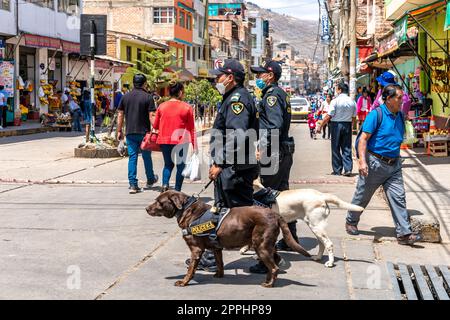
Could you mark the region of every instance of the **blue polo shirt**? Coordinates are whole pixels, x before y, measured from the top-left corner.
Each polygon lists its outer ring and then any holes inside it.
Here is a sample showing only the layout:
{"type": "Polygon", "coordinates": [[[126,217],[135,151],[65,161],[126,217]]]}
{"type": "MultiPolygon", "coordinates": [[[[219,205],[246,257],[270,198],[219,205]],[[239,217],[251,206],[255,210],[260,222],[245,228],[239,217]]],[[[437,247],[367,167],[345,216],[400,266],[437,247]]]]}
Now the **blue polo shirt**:
{"type": "Polygon", "coordinates": [[[390,111],[385,104],[379,106],[382,110],[382,121],[377,131],[377,111],[373,110],[368,114],[363,124],[362,131],[368,133],[372,134],[372,135],[368,142],[368,150],[383,156],[391,158],[396,158],[400,156],[400,146],[403,141],[404,132],[405,128],[402,116],[398,113],[395,115],[390,111]]]}

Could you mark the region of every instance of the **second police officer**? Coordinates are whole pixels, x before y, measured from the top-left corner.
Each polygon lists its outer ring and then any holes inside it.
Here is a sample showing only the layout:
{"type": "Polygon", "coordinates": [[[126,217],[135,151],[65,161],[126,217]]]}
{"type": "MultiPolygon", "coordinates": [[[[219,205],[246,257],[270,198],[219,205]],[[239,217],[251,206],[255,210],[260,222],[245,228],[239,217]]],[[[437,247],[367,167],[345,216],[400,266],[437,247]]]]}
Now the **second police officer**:
{"type": "MultiPolygon", "coordinates": [[[[229,208],[253,205],[253,181],[258,177],[259,171],[258,164],[256,160],[256,144],[258,137],[258,113],[251,95],[244,86],[245,74],[244,68],[240,62],[234,59],[226,59],[223,66],[212,71],[216,78],[216,87],[223,98],[216,117],[211,134],[210,150],[213,163],[209,172],[209,178],[215,181],[215,203],[214,208],[218,210],[229,208]]],[[[218,269],[212,251],[206,251],[201,258],[198,265],[198,269],[214,272],[218,269]]],[[[189,259],[186,264],[190,263],[189,259]]]]}
{"type": "MultiPolygon", "coordinates": [[[[256,85],[262,92],[262,100],[260,101],[258,110],[260,117],[260,138],[259,149],[261,164],[261,182],[265,187],[280,191],[289,190],[289,180],[290,172],[293,162],[294,143],[293,138],[289,137],[289,131],[291,119],[291,108],[289,95],[277,85],[282,73],[282,69],[279,63],[275,61],[268,61],[259,67],[252,67],[251,71],[257,75],[256,85]],[[271,145],[273,140],[276,145],[271,145]]],[[[254,273],[266,273],[267,269],[263,263],[259,263],[251,267],[250,271],[254,273]]],[[[296,221],[288,223],[289,228],[294,239],[298,242],[296,227],[296,221]]],[[[277,244],[277,250],[290,250],[282,238],[277,244]]]]}

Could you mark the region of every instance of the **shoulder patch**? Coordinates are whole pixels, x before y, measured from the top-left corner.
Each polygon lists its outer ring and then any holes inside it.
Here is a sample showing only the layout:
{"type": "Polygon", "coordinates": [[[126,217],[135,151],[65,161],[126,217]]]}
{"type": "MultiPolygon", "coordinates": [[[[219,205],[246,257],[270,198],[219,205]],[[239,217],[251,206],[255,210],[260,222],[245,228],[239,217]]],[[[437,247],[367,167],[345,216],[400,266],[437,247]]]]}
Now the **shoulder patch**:
{"type": "Polygon", "coordinates": [[[230,102],[237,102],[239,101],[241,96],[240,93],[237,93],[233,94],[233,95],[230,100],[230,102]]]}
{"type": "Polygon", "coordinates": [[[244,105],[243,104],[239,102],[234,102],[236,103],[232,103],[231,108],[233,112],[237,115],[239,115],[242,111],[244,109],[244,105]]]}
{"type": "Polygon", "coordinates": [[[267,93],[271,93],[274,89],[274,87],[270,87],[267,91],[267,93]]]}
{"type": "Polygon", "coordinates": [[[291,111],[291,107],[289,107],[291,106],[287,107],[287,113],[289,113],[290,115],[291,111]]]}
{"type": "Polygon", "coordinates": [[[268,105],[271,107],[272,107],[276,104],[277,100],[277,97],[275,96],[268,96],[266,100],[268,105]]]}

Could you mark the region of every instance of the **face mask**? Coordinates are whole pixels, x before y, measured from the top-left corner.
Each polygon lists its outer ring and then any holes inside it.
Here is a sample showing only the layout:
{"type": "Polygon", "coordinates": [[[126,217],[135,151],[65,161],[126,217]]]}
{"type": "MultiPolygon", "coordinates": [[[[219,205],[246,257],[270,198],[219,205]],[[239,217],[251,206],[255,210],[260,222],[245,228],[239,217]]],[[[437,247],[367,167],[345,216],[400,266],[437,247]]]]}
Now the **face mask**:
{"type": "Polygon", "coordinates": [[[226,88],[224,84],[222,83],[218,83],[216,84],[216,88],[222,96],[223,95],[224,95],[226,91],[226,88]]]}
{"type": "Polygon", "coordinates": [[[266,86],[266,84],[264,80],[262,79],[257,79],[256,81],[256,85],[259,89],[263,90],[266,86]]]}

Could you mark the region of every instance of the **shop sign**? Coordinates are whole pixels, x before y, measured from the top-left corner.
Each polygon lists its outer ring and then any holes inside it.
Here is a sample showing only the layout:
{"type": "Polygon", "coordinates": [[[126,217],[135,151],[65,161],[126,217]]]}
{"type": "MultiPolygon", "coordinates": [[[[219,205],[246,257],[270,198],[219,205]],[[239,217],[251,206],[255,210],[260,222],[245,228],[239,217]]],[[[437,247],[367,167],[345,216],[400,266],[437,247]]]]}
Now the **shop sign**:
{"type": "Polygon", "coordinates": [[[128,68],[130,67],[128,66],[115,66],[114,69],[114,73],[121,74],[126,73],[128,68]]]}
{"type": "Polygon", "coordinates": [[[444,31],[446,31],[450,29],[450,2],[448,2],[447,5],[446,11],[446,15],[444,27],[444,31]]]}
{"type": "Polygon", "coordinates": [[[398,44],[400,44],[404,43],[408,40],[407,37],[407,26],[408,16],[404,16],[394,27],[394,33],[396,37],[398,40],[398,44]]]}
{"type": "Polygon", "coordinates": [[[321,43],[327,45],[329,44],[331,39],[329,27],[328,12],[325,5],[323,1],[323,0],[319,2],[322,2],[320,7],[321,15],[320,19],[321,29],[321,43]]]}
{"type": "Polygon", "coordinates": [[[0,62],[0,84],[4,86],[4,90],[9,94],[9,98],[14,96],[14,63],[10,61],[2,61],[4,62],[0,62]]]}
{"type": "Polygon", "coordinates": [[[377,52],[379,57],[387,54],[394,51],[398,48],[398,40],[395,32],[389,36],[381,41],[380,41],[377,52]]]}
{"type": "Polygon", "coordinates": [[[105,60],[95,60],[95,68],[107,70],[111,68],[110,62],[105,60]]]}
{"type": "Polygon", "coordinates": [[[62,48],[63,52],[68,53],[79,53],[80,51],[80,45],[81,44],[67,41],[62,41],[62,48]]]}
{"type": "Polygon", "coordinates": [[[46,37],[27,34],[25,34],[25,45],[28,46],[42,48],[47,48],[60,49],[61,45],[61,40],[53,38],[46,37]]]}

